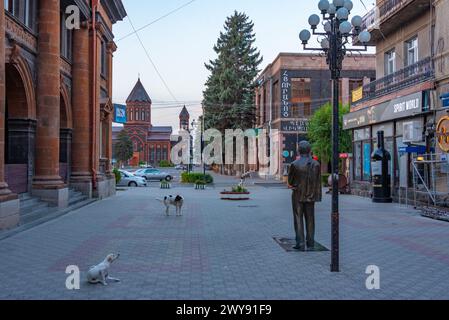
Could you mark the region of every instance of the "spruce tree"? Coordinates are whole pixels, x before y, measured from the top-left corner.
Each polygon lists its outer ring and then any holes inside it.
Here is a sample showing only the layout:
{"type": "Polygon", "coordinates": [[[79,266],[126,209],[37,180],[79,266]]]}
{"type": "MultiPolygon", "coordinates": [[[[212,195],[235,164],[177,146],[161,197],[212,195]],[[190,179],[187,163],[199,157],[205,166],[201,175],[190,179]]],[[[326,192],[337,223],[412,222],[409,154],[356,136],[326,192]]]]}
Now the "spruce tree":
{"type": "Polygon", "coordinates": [[[205,118],[206,128],[215,128],[223,131],[227,129],[245,129],[252,128],[256,120],[254,100],[255,79],[259,72],[258,68],[262,60],[261,54],[254,45],[255,41],[254,25],[247,15],[236,11],[233,15],[227,18],[224,27],[224,32],[221,32],[214,49],[217,54],[217,58],[205,65],[211,73],[207,81],[204,96],[205,118]]]}

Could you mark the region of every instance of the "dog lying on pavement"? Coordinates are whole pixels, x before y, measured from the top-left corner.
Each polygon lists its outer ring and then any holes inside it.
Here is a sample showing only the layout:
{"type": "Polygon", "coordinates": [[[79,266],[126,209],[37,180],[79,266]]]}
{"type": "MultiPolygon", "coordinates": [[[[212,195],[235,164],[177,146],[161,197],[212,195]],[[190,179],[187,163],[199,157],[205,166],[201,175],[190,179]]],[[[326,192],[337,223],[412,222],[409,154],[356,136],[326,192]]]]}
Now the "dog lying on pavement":
{"type": "Polygon", "coordinates": [[[88,272],[87,279],[90,284],[96,284],[100,283],[106,286],[108,285],[107,281],[120,282],[120,280],[109,276],[109,271],[111,264],[119,258],[121,254],[109,254],[104,261],[97,265],[90,268],[88,272]]]}
{"type": "Polygon", "coordinates": [[[184,198],[179,195],[175,197],[173,196],[167,196],[162,200],[158,200],[161,202],[165,205],[166,209],[166,215],[170,217],[170,207],[172,207],[172,206],[176,208],[176,214],[177,216],[181,216],[183,215],[182,210],[184,203],[184,198]]]}

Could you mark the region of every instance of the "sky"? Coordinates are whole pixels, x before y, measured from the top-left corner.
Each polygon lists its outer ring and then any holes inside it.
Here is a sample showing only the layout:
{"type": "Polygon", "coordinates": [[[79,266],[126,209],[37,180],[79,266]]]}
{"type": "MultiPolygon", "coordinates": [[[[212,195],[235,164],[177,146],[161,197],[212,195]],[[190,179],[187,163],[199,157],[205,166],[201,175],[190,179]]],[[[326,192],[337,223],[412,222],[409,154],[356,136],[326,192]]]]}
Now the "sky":
{"type": "MultiPolygon", "coordinates": [[[[281,52],[301,52],[301,47],[298,35],[302,29],[309,28],[308,18],[311,14],[318,13],[317,0],[195,0],[185,7],[138,32],[142,42],[155,66],[150,61],[138,38],[134,35],[123,38],[133,32],[132,24],[138,29],[186,4],[192,0],[170,0],[160,1],[122,0],[129,16],[114,26],[114,33],[118,49],[114,56],[114,103],[124,103],[140,75],[141,80],[153,101],[153,126],[173,126],[176,133],[179,126],[179,113],[185,103],[191,115],[191,120],[196,119],[201,115],[201,101],[205,83],[209,74],[203,64],[217,57],[213,49],[227,16],[232,15],[235,10],[246,13],[255,24],[256,44],[264,59],[260,67],[261,71],[281,52]],[[161,75],[163,80],[158,76],[156,68],[161,75]]],[[[374,0],[353,0],[354,8],[351,14],[364,16],[367,12],[362,1],[368,9],[372,8],[374,0]]]]}

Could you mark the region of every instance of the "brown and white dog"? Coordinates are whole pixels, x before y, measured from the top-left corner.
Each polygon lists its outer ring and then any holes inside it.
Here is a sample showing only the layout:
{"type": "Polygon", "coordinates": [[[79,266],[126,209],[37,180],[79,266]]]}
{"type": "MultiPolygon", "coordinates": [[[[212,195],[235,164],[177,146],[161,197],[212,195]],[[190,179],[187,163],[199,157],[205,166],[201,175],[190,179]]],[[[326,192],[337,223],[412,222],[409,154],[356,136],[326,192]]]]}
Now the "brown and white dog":
{"type": "Polygon", "coordinates": [[[170,195],[165,197],[164,200],[158,200],[161,202],[165,205],[166,209],[166,215],[170,217],[170,207],[172,207],[172,206],[176,208],[176,214],[177,216],[181,216],[183,215],[182,210],[184,203],[184,199],[183,197],[179,195],[175,197],[170,195]]]}

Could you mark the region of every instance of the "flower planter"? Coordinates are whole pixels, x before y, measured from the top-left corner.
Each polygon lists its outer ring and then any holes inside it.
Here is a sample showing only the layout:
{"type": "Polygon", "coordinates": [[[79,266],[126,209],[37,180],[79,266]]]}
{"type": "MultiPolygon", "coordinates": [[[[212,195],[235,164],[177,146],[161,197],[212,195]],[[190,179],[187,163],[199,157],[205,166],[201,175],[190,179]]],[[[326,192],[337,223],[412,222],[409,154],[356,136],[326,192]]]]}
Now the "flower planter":
{"type": "Polygon", "coordinates": [[[250,193],[251,192],[244,192],[240,193],[236,192],[221,192],[222,197],[221,198],[222,200],[233,201],[246,201],[251,199],[249,197],[250,193]]]}

